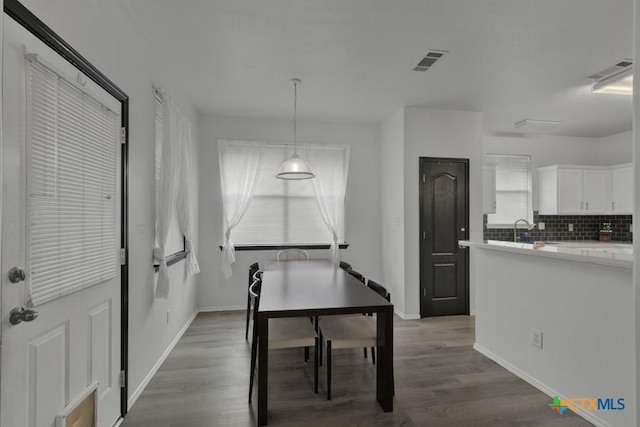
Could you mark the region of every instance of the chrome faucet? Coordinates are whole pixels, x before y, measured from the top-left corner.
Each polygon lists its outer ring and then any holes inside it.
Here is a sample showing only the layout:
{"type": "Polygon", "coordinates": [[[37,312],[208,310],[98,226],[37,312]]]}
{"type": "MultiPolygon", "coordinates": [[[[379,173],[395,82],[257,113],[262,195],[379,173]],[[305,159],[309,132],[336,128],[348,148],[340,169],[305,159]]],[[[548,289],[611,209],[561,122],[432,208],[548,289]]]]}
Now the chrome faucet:
{"type": "Polygon", "coordinates": [[[523,222],[527,224],[528,228],[526,229],[529,231],[533,230],[535,228],[536,224],[532,225],[525,219],[523,218],[515,221],[514,226],[514,230],[513,228],[514,234],[514,242],[517,242],[517,226],[519,222],[523,222]]]}

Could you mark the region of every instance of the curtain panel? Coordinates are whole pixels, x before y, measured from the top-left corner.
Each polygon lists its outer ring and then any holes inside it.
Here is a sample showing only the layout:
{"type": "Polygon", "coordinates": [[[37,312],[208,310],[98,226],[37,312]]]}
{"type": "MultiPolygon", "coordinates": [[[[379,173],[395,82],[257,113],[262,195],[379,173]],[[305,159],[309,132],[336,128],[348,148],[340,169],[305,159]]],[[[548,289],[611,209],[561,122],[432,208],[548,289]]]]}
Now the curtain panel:
{"type": "Polygon", "coordinates": [[[168,268],[165,252],[173,210],[177,203],[178,217],[181,231],[185,237],[187,249],[189,252],[186,270],[187,276],[199,273],[199,267],[192,243],[193,235],[193,212],[191,176],[191,125],[188,119],[180,111],[171,98],[163,94],[163,142],[159,182],[160,189],[156,212],[156,235],[157,245],[153,251],[154,259],[160,263],[159,272],[155,295],[158,298],[168,298],[170,287],[168,268]]]}

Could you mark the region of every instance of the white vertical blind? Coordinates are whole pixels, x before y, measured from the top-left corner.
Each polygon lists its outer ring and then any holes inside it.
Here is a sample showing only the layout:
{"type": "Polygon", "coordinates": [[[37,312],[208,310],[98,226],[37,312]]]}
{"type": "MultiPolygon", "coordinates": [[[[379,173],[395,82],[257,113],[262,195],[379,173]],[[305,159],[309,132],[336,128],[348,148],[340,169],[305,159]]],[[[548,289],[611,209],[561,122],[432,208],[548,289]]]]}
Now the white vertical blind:
{"type": "Polygon", "coordinates": [[[33,57],[28,55],[27,140],[29,168],[28,200],[28,278],[32,304],[38,305],[116,277],[118,268],[117,199],[119,132],[119,115],[33,57]]]}
{"type": "Polygon", "coordinates": [[[512,226],[516,220],[523,218],[531,222],[533,218],[532,201],[531,175],[529,170],[530,160],[529,156],[517,155],[494,155],[488,154],[487,158],[490,163],[495,164],[496,174],[496,214],[488,214],[487,221],[489,225],[507,225],[512,226]]]}

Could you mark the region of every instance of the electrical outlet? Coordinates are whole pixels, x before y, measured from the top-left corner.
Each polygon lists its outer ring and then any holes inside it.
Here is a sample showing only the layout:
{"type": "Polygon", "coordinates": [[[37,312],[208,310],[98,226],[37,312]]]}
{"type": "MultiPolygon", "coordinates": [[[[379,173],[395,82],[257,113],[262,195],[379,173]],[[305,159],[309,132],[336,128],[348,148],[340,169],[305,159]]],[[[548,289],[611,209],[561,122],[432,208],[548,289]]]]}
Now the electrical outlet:
{"type": "Polygon", "coordinates": [[[168,325],[170,321],[170,311],[168,308],[166,315],[166,321],[168,325]]]}
{"type": "Polygon", "coordinates": [[[574,225],[572,224],[568,224],[568,230],[569,232],[573,232],[574,230],[574,225]]]}
{"type": "Polygon", "coordinates": [[[538,230],[545,230],[545,224],[544,222],[540,222],[537,224],[538,230]]]}
{"type": "Polygon", "coordinates": [[[531,339],[531,343],[532,345],[541,349],[543,348],[543,332],[541,331],[536,330],[532,330],[531,339]]]}
{"type": "Polygon", "coordinates": [[[633,232],[633,225],[631,222],[629,225],[629,232],[633,232]]]}

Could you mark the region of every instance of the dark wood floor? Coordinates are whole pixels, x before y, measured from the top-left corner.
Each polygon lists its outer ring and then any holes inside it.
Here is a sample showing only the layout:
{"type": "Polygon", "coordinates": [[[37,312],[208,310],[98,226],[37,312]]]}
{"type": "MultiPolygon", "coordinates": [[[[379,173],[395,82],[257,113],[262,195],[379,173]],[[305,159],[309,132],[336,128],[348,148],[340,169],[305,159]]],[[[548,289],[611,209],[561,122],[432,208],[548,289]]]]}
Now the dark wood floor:
{"type": "MultiPolygon", "coordinates": [[[[550,398],[472,349],[474,338],[474,317],[456,316],[409,321],[395,320],[395,377],[396,391],[393,413],[384,413],[375,401],[375,371],[373,365],[362,357],[362,349],[334,351],[332,401],[327,402],[323,367],[320,372],[320,394],[315,395],[312,388],[313,374],[312,363],[304,364],[301,350],[275,350],[270,353],[269,388],[269,420],[271,426],[462,426],[591,426],[588,422],[568,411],[561,416],[549,408],[550,398]]],[[[247,404],[250,356],[250,343],[244,340],[244,312],[200,313],[128,414],[122,427],[176,427],[255,426],[257,406],[247,404]]]]}

